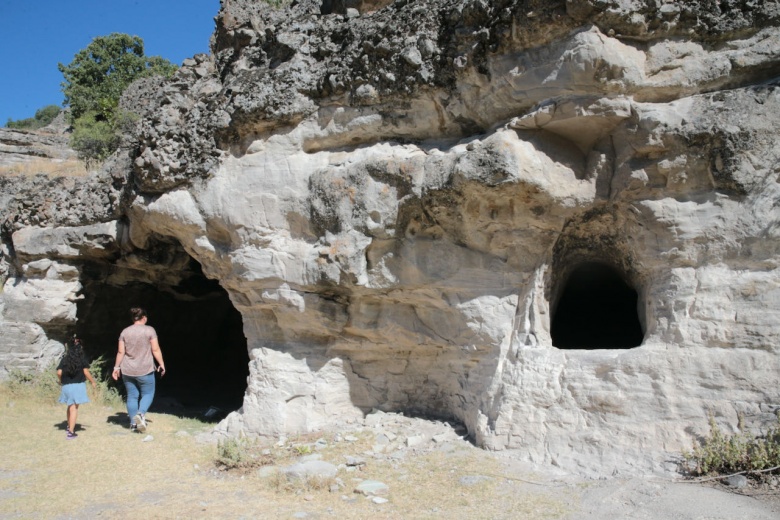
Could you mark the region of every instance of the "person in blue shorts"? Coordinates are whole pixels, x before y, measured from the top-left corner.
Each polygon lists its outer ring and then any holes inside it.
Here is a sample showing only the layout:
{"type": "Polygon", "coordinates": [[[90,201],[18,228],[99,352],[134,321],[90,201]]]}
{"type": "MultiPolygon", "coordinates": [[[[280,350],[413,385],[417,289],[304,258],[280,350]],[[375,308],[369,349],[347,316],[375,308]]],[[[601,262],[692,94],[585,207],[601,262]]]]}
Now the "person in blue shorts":
{"type": "Polygon", "coordinates": [[[89,370],[89,364],[84,353],[82,344],[80,339],[74,336],[72,342],[67,346],[66,351],[56,370],[59,381],[62,387],[59,402],[67,405],[66,413],[67,425],[66,439],[74,439],[78,436],[75,431],[79,405],[89,402],[86,386],[86,380],[89,380],[95,389],[96,382],[89,370]]]}

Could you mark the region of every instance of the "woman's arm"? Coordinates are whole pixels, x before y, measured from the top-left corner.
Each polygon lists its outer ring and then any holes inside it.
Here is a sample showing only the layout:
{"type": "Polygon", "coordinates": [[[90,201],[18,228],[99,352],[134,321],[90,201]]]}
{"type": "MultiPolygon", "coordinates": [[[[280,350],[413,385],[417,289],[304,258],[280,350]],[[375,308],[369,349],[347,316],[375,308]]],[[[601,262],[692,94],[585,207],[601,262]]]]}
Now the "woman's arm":
{"type": "Polygon", "coordinates": [[[152,353],[159,366],[159,371],[161,372],[161,376],[164,376],[166,372],[165,366],[159,343],[157,338],[152,338],[151,343],[152,353]]]}
{"type": "Polygon", "coordinates": [[[56,371],[59,383],[60,384],[62,384],[62,373],[63,373],[62,369],[57,369],[57,371],[56,371]]]}
{"type": "Polygon", "coordinates": [[[118,344],[118,350],[112,374],[113,380],[118,380],[120,373],[120,365],[123,358],[125,354],[125,346],[124,342],[121,338],[118,344]]]}

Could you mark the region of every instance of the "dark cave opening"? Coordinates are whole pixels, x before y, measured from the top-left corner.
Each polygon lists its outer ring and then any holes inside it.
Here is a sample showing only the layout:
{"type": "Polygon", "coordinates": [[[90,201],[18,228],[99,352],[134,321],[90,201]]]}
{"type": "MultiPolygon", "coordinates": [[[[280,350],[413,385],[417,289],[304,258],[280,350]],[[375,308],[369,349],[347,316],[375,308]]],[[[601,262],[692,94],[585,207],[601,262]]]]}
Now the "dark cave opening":
{"type": "MultiPolygon", "coordinates": [[[[86,351],[90,358],[104,357],[108,369],[113,366],[120,332],[131,323],[129,309],[134,306],[144,307],[148,314],[148,325],[155,327],[168,373],[163,377],[157,376],[155,400],[150,411],[166,412],[187,416],[199,416],[216,420],[241,407],[249,373],[249,361],[241,314],[235,309],[227,293],[217,281],[206,278],[197,262],[188,255],[177,269],[170,269],[162,279],[146,272],[141,276],[133,276],[131,271],[103,264],[82,269],[82,299],[78,304],[76,333],[83,339],[86,351]]],[[[117,388],[123,393],[124,389],[120,379],[117,388]]],[[[180,250],[179,257],[187,254],[180,250]]]]}
{"type": "Polygon", "coordinates": [[[644,336],[637,308],[638,294],[615,270],[605,264],[594,262],[586,262],[575,268],[567,278],[552,317],[551,332],[553,346],[563,349],[626,349],[641,346],[644,336]]]}

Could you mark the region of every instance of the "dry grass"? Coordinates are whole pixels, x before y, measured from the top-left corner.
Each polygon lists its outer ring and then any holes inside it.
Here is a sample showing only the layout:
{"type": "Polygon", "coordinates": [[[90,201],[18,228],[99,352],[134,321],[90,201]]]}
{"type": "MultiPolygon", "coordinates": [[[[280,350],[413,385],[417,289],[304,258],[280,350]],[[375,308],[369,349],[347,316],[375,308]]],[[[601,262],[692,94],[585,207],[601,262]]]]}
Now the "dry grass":
{"type": "Polygon", "coordinates": [[[37,159],[30,161],[22,162],[9,166],[0,166],[0,175],[11,176],[33,176],[39,174],[43,174],[48,176],[83,177],[89,174],[84,162],[75,159],[62,161],[57,161],[49,159],[37,159]]]}
{"type": "MultiPolygon", "coordinates": [[[[559,498],[502,476],[505,468],[489,454],[469,446],[417,456],[412,454],[396,462],[368,457],[362,471],[349,472],[340,469],[338,477],[346,485],[338,492],[329,491],[335,480],[290,484],[277,473],[262,477],[256,470],[235,472],[221,471],[214,462],[217,454],[215,445],[197,443],[194,435],[208,427],[200,422],[161,414],[149,414],[152,442],[143,442],[144,434],[130,434],[121,422],[125,410],[88,403],[79,409],[79,439],[66,440],[64,427],[65,407],[50,400],[10,393],[6,384],[0,387],[0,518],[127,518],[140,516],[147,518],[288,518],[297,513],[346,519],[451,518],[487,519],[560,518],[566,513],[559,498]],[[380,480],[389,486],[388,502],[380,505],[352,492],[360,479],[380,480]],[[464,485],[459,478],[468,475],[489,475],[477,484],[464,485]]],[[[356,442],[333,442],[332,436],[325,436],[329,447],[317,450],[325,460],[339,465],[347,455],[360,456],[369,449],[374,437],[365,432],[356,442]]],[[[280,468],[294,461],[303,450],[291,447],[313,441],[305,437],[288,442],[285,448],[270,446],[275,451],[273,460],[280,468]]]]}

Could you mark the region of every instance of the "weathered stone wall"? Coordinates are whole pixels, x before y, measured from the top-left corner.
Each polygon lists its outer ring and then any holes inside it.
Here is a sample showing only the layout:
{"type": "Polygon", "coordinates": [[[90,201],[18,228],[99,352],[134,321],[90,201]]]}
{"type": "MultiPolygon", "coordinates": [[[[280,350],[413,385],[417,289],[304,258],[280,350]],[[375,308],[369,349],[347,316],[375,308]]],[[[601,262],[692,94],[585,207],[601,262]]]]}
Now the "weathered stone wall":
{"type": "Polygon", "coordinates": [[[16,166],[35,161],[46,160],[63,162],[76,159],[76,152],[67,147],[68,137],[59,133],[35,132],[4,128],[0,128],[0,168],[10,169],[16,166]]]}
{"type": "Polygon", "coordinates": [[[241,316],[250,354],[250,375],[242,410],[227,417],[218,430],[268,436],[337,426],[374,408],[458,419],[482,447],[518,449],[528,460],[599,472],[671,469],[667,461],[707,428],[708,413],[730,430],[740,414],[755,426],[773,420],[780,404],[777,376],[780,365],[780,177],[776,121],[780,120],[780,8],[775,1],[477,1],[434,0],[332,8],[307,0],[279,13],[256,1],[223,1],[210,56],[195,56],[167,84],[139,86],[138,99],[147,100],[136,141],[101,174],[113,198],[83,219],[74,253],[62,249],[64,219],[30,220],[31,209],[17,209],[3,236],[8,274],[2,319],[26,327],[73,319],[51,302],[30,320],[14,311],[39,298],[34,287],[73,283],[49,299],[72,303],[79,279],[65,267],[109,248],[105,262],[122,262],[151,248],[156,236],[173,239],[227,290],[241,316]],[[638,293],[637,312],[645,339],[637,349],[563,350],[552,343],[551,322],[569,275],[586,261],[607,265],[638,293]],[[32,225],[54,228],[59,237],[48,249],[36,249],[28,236],[50,233],[32,225]],[[118,221],[96,244],[88,224],[118,221]]]}

